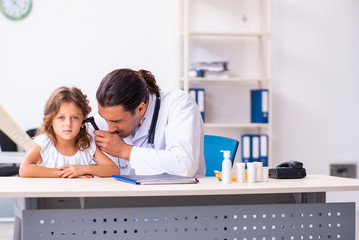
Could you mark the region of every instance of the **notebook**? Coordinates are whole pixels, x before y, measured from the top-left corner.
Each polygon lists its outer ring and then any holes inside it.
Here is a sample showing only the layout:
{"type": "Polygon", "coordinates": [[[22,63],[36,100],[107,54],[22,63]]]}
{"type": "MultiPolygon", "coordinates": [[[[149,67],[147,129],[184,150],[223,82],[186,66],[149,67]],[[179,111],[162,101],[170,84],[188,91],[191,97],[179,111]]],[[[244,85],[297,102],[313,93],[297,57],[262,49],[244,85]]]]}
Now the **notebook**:
{"type": "Polygon", "coordinates": [[[196,178],[192,177],[185,177],[176,175],[172,175],[167,173],[161,173],[163,174],[153,175],[112,175],[113,178],[122,181],[134,184],[141,185],[149,185],[168,184],[194,184],[199,182],[196,178]]]}

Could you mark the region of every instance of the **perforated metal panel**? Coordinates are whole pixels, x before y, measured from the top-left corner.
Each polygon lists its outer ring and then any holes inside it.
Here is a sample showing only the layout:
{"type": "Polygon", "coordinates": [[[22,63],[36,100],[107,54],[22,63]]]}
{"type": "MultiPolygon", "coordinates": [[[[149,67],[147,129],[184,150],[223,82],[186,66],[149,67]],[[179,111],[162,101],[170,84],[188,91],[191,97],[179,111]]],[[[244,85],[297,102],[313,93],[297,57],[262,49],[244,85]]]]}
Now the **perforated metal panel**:
{"type": "Polygon", "coordinates": [[[23,239],[39,240],[62,239],[126,239],[136,240],[169,239],[174,240],[181,239],[212,240],[281,240],[314,239],[334,239],[355,240],[355,203],[326,203],[324,204],[294,204],[215,206],[177,207],[134,208],[55,210],[23,210],[23,239]]]}

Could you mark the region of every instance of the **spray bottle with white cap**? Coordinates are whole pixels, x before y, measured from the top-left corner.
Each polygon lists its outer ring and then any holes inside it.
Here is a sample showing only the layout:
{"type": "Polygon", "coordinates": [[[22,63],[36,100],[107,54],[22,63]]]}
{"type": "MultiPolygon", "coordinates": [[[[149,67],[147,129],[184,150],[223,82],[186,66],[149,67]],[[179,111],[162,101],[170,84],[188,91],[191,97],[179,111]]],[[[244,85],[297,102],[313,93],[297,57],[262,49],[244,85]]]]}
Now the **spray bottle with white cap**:
{"type": "Polygon", "coordinates": [[[224,159],[222,163],[222,183],[231,183],[232,181],[231,173],[232,169],[232,163],[230,159],[230,151],[226,151],[222,150],[220,151],[223,152],[224,159]]]}

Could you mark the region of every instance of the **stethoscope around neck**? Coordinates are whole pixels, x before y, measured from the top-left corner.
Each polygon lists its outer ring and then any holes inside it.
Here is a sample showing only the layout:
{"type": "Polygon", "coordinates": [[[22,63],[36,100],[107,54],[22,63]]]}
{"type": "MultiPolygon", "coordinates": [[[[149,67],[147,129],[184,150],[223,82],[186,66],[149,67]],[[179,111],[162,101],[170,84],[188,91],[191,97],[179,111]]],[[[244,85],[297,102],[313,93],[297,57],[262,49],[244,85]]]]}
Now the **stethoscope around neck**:
{"type": "MultiPolygon", "coordinates": [[[[159,93],[156,93],[156,98],[155,107],[149,131],[147,147],[150,148],[154,148],[154,142],[155,130],[158,118],[160,107],[161,100],[160,95],[159,93]]],[[[94,117],[89,117],[89,118],[83,121],[83,123],[90,122],[93,126],[95,130],[99,130],[94,120],[94,117]]],[[[120,163],[120,159],[118,157],[118,165],[120,168],[121,169],[125,169],[129,166],[128,165],[127,163],[122,166],[120,163]]]]}
{"type": "Polygon", "coordinates": [[[147,147],[150,148],[154,148],[154,140],[156,124],[157,122],[159,113],[161,100],[160,95],[159,93],[156,93],[156,99],[154,112],[153,114],[151,123],[149,131],[147,147]]]}
{"type": "MultiPolygon", "coordinates": [[[[154,148],[154,140],[156,124],[157,122],[160,108],[161,98],[160,100],[160,96],[157,92],[156,95],[156,100],[155,107],[149,131],[148,139],[147,148],[154,148]]],[[[118,157],[118,165],[120,169],[125,169],[129,166],[128,165],[126,162],[124,165],[121,165],[120,160],[118,157]]]]}

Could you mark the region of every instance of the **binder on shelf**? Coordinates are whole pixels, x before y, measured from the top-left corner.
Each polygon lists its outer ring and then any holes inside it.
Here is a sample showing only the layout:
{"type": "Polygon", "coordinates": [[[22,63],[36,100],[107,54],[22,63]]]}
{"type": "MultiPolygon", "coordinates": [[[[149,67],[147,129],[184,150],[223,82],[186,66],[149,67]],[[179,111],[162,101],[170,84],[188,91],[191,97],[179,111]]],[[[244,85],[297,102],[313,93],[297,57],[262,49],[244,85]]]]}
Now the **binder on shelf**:
{"type": "Polygon", "coordinates": [[[193,98],[197,103],[196,98],[197,100],[197,97],[196,90],[192,88],[189,89],[189,93],[193,98]]]}
{"type": "Polygon", "coordinates": [[[242,162],[246,163],[251,162],[251,135],[242,135],[241,139],[242,141],[241,147],[242,162]]]}
{"type": "Polygon", "coordinates": [[[241,152],[242,162],[263,162],[263,166],[268,166],[268,135],[266,134],[246,134],[241,137],[242,141],[242,145],[241,152]]]}
{"type": "Polygon", "coordinates": [[[259,135],[260,139],[259,148],[259,161],[263,162],[263,166],[268,166],[268,135],[264,134],[260,134],[262,135],[259,135]]]}
{"type": "Polygon", "coordinates": [[[252,149],[252,154],[251,152],[252,157],[251,161],[254,162],[258,162],[259,160],[259,152],[260,148],[259,141],[259,135],[252,135],[251,140],[252,140],[251,147],[252,145],[251,151],[252,149]]]}
{"type": "Polygon", "coordinates": [[[189,91],[190,95],[193,97],[197,104],[203,120],[204,123],[205,121],[205,89],[203,88],[190,88],[189,91]]]}
{"type": "Polygon", "coordinates": [[[269,93],[268,89],[254,89],[256,90],[251,90],[251,122],[254,123],[268,123],[269,107],[269,93]]]}

